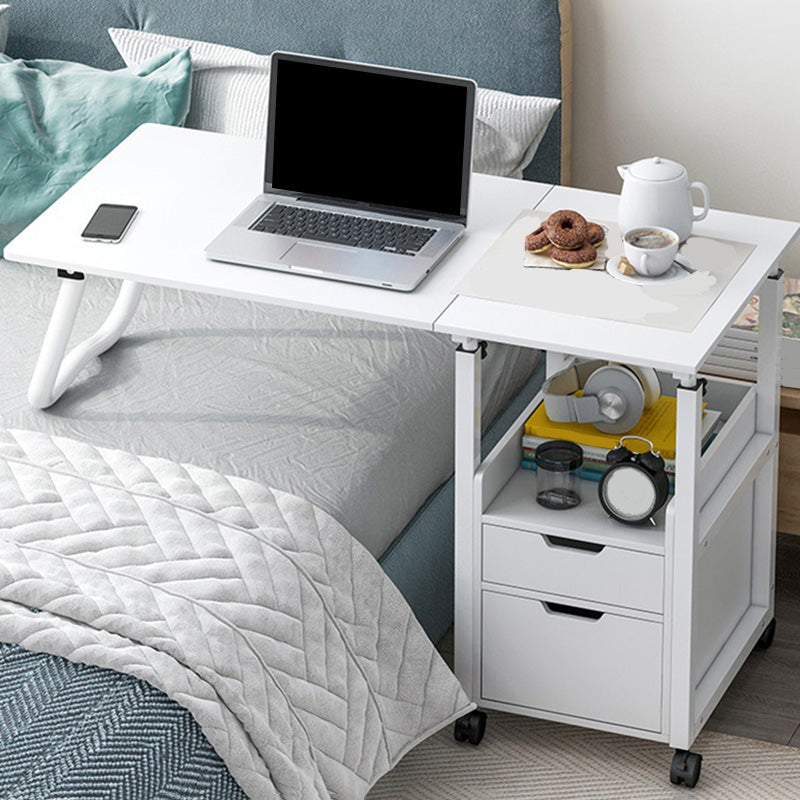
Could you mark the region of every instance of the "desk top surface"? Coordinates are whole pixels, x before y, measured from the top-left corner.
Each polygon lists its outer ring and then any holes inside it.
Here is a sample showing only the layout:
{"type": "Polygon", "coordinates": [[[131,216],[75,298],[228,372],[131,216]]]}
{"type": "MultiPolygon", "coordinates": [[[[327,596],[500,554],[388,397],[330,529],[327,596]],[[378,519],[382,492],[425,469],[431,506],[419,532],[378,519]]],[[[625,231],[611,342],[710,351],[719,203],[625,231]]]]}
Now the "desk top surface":
{"type": "Polygon", "coordinates": [[[457,337],[483,339],[588,356],[599,356],[649,365],[674,372],[695,372],[741,309],[775,267],[800,230],[797,223],[716,211],[694,227],[697,234],[755,244],[754,249],[692,331],[679,331],[538,308],[524,304],[457,295],[457,288],[472,268],[522,210],[535,208],[547,214],[561,208],[577,208],[590,219],[616,219],[618,197],[614,195],[474,174],[467,234],[415,291],[407,293],[209,261],[203,248],[262,191],[263,142],[168,126],[144,125],[77,183],[5,248],[9,260],[252,300],[437,331],[457,337]],[[98,203],[136,204],[141,211],[121,244],[112,245],[82,241],[79,234],[98,203]]]}
{"type": "Polygon", "coordinates": [[[406,293],[288,273],[210,261],[204,255],[204,247],[263,191],[264,142],[187,129],[147,124],[138,129],[69,190],[4,249],[9,260],[209,293],[431,330],[436,320],[454,298],[454,287],[508,223],[507,210],[535,206],[550,189],[549,185],[474,175],[467,234],[414,292],[406,293]],[[121,244],[84,242],[79,234],[100,202],[137,205],[140,211],[121,244]]]}
{"type": "MultiPolygon", "coordinates": [[[[712,210],[706,219],[694,225],[693,233],[700,236],[749,243],[756,246],[693,328],[686,331],[549,310],[530,306],[459,295],[437,321],[436,330],[455,336],[489,339],[493,341],[539,347],[580,356],[609,358],[683,374],[695,373],[767,276],[775,271],[783,254],[800,231],[799,223],[712,210]]],[[[556,186],[535,209],[546,214],[561,208],[577,208],[590,219],[616,219],[619,196],[556,186]]]]}

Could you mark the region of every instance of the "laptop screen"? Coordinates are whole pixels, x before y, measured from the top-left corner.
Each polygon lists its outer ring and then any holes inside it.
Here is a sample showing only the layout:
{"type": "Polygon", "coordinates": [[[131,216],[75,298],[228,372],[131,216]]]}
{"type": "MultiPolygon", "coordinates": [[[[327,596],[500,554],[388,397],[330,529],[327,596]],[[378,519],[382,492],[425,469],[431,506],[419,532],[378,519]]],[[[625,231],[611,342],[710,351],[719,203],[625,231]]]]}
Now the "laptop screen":
{"type": "Polygon", "coordinates": [[[466,220],[474,114],[474,82],[463,79],[278,53],[272,59],[265,190],[342,201],[346,204],[466,220]]]}

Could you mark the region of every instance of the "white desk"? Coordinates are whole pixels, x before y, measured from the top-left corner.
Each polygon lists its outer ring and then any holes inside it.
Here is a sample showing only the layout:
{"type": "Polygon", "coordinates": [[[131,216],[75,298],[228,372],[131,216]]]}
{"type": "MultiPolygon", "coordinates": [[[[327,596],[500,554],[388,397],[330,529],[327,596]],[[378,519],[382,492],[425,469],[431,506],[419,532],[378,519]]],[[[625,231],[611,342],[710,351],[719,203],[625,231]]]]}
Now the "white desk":
{"type": "MultiPolygon", "coordinates": [[[[469,337],[475,334],[474,320],[480,319],[484,339],[526,346],[535,346],[588,357],[604,352],[608,357],[674,372],[694,373],[705,360],[727,328],[756,291],[762,280],[778,263],[797,233],[797,225],[793,222],[714,211],[701,223],[696,223],[693,232],[702,235],[753,243],[757,247],[693,331],[689,332],[537,310],[534,315],[527,306],[493,302],[460,296],[437,322],[437,330],[457,336],[469,337]]],[[[619,196],[555,186],[536,209],[548,213],[563,208],[577,208],[590,219],[616,219],[619,196]]]]}
{"type": "Polygon", "coordinates": [[[263,142],[147,123],[138,129],[8,245],[4,254],[9,260],[124,280],[119,299],[103,328],[64,359],[64,351],[83,293],[83,280],[64,280],[28,397],[34,406],[42,408],[54,403],[88,361],[114,345],[134,313],[143,284],[154,284],[431,330],[437,319],[454,298],[453,287],[508,223],[509,210],[535,206],[551,187],[475,174],[472,186],[468,233],[413,293],[401,293],[314,278],[209,261],[204,256],[205,245],[263,190],[263,142]],[[121,243],[116,245],[82,241],[79,235],[98,203],[136,204],[141,211],[121,243]]]}
{"type": "Polygon", "coordinates": [[[87,360],[118,340],[136,307],[142,284],[151,283],[449,333],[460,346],[456,356],[456,671],[470,696],[484,705],[668,742],[684,755],[743,661],[773,619],[774,532],[778,403],[778,322],[782,297],[779,258],[798,234],[797,224],[712,211],[694,232],[753,243],[756,248],[691,333],[545,311],[455,294],[455,286],[523,208],[576,208],[592,219],[615,219],[616,196],[475,175],[467,236],[413,293],[402,293],[207,261],[202,248],[261,191],[262,143],[207,133],[145,124],[5,248],[8,259],[66,270],[57,303],[32,382],[30,401],[41,408],[54,402],[87,360]],[[573,512],[543,512],[533,501],[533,476],[519,470],[522,425],[533,403],[483,462],[480,457],[480,340],[544,348],[550,372],[572,356],[602,357],[657,367],[678,398],[677,490],[653,531],[627,528],[607,519],[588,498],[573,512]],[[734,381],[711,381],[708,403],[723,406],[727,422],[710,449],[700,458],[701,400],[698,378],[703,362],[754,292],[761,295],[758,382],[754,388],[734,381]],[[501,572],[521,559],[548,566],[539,540],[548,533],[601,546],[610,563],[576,586],[568,559],[587,556],[559,552],[552,566],[565,582],[542,586],[501,572]],[[98,334],[64,357],[66,342],[81,299],[84,273],[124,279],[119,300],[98,334]],[[78,234],[100,202],[137,204],[141,212],[121,245],[82,242],[78,234]],[[605,641],[579,638],[537,610],[544,602],[582,606],[620,624],[605,641]],[[655,582],[648,593],[609,598],[607,584],[627,585],[640,570],[655,582]],[[487,543],[507,554],[492,566],[484,561],[487,543]],[[621,694],[598,709],[595,702],[613,683],[621,694]],[[559,661],[568,643],[575,657],[559,661]]]}

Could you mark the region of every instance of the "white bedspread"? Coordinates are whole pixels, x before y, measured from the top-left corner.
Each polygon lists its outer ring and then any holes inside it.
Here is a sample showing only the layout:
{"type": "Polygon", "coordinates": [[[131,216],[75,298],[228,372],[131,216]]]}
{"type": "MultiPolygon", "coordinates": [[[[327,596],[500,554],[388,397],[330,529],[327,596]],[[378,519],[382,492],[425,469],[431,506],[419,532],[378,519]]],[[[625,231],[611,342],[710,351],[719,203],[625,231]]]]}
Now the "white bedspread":
{"type": "Polygon", "coordinates": [[[92,446],[40,433],[0,430],[0,639],[31,649],[125,672],[144,679],[188,708],[249,797],[269,799],[360,798],[411,747],[472,707],[452,673],[437,654],[408,607],[371,555],[326,513],[296,496],[204,469],[92,446]]]}

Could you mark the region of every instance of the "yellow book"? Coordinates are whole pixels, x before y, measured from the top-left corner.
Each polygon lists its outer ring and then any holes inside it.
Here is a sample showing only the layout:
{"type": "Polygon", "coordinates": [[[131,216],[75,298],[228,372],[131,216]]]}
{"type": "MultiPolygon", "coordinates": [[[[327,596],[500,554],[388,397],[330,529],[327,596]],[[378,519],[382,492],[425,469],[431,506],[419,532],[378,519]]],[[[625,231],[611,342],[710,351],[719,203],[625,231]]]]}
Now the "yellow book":
{"type": "MultiPolygon", "coordinates": [[[[660,453],[664,459],[675,459],[676,423],[676,412],[677,402],[675,397],[661,396],[654,405],[644,411],[638,423],[631,430],[621,434],[605,433],[599,430],[591,423],[560,423],[551,421],[546,415],[544,403],[540,403],[525,424],[525,434],[548,439],[562,439],[579,444],[611,449],[617,446],[622,436],[641,436],[652,442],[654,450],[660,453]]],[[[633,442],[631,449],[638,450],[633,442]]]]}

